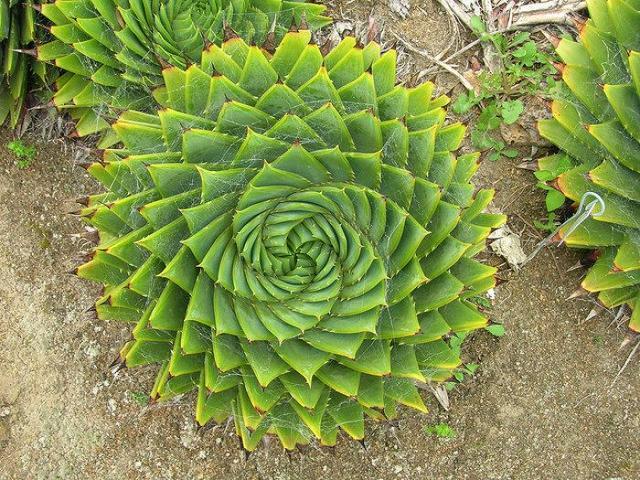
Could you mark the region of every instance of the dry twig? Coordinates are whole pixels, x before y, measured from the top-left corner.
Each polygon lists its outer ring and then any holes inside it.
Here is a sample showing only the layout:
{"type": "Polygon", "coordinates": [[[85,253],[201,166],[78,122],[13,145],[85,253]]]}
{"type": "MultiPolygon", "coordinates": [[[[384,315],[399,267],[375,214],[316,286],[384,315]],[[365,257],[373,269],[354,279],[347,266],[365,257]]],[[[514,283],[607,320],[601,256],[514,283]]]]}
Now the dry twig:
{"type": "Polygon", "coordinates": [[[549,0],[521,5],[516,5],[517,2],[511,1],[503,7],[500,15],[494,15],[493,2],[489,0],[475,0],[467,7],[459,0],[438,0],[438,2],[448,13],[453,15],[471,30],[471,18],[475,15],[481,14],[486,22],[489,33],[494,33],[499,28],[509,30],[521,29],[525,27],[544,24],[571,24],[571,15],[586,8],[586,2],[577,0],[549,0]]]}
{"type": "Polygon", "coordinates": [[[456,77],[468,90],[473,90],[473,87],[467,79],[451,65],[446,63],[431,55],[427,51],[418,48],[408,42],[394,32],[390,32],[403,46],[412,52],[424,57],[429,61],[439,66],[456,77]]]}
{"type": "Polygon", "coordinates": [[[516,7],[511,11],[511,15],[505,26],[508,30],[518,29],[528,26],[547,24],[565,24],[570,25],[572,21],[572,14],[585,9],[587,6],[585,1],[573,1],[552,0],[548,1],[524,5],[516,7]]]}

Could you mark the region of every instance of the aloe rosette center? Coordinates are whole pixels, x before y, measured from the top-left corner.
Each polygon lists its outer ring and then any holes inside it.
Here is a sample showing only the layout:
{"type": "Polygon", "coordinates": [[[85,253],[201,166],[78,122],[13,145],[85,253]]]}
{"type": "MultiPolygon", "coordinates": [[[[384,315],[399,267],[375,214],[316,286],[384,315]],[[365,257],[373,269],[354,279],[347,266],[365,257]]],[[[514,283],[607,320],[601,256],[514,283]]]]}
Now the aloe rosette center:
{"type": "Polygon", "coordinates": [[[478,154],[454,155],[465,132],[461,124],[444,125],[446,97],[433,98],[433,84],[409,88],[396,85],[395,52],[382,53],[375,42],[361,48],[349,37],[325,56],[311,41],[309,31],[288,33],[273,54],[235,38],[204,51],[201,65],[163,70],[164,84],[154,95],[164,108],[155,115],[132,111],[122,114],[113,127],[124,147],[105,151],[105,162],[92,165],[89,170],[108,190],[91,198],[83,214],[100,232],[100,242],[91,261],[77,269],[80,275],[107,284],[96,306],[98,317],[136,322],[132,337],[120,354],[128,367],[158,362],[161,367],[151,396],[164,399],[197,389],[197,422],[222,421],[232,415],[245,448],[253,450],[266,433],[276,434],[287,449],[315,437],[333,446],[340,429],[355,439],[363,439],[365,415],[378,419],[394,416],[399,404],[426,411],[415,382],[445,381],[460,364],[459,351],[447,338],[486,326],[487,320],[468,299],[493,287],[495,269],[473,260],[491,229],[505,220],[503,216],[482,212],[493,196],[490,190],[475,191],[469,180],[477,167],[478,154]]]}
{"type": "MultiPolygon", "coordinates": [[[[248,189],[240,198],[237,212],[232,220],[232,236],[235,240],[235,247],[245,266],[254,270],[251,274],[262,276],[265,292],[260,291],[260,299],[269,302],[293,302],[295,310],[313,318],[308,326],[303,326],[303,331],[315,327],[318,320],[329,313],[355,315],[380,307],[385,303],[385,268],[367,235],[349,224],[364,228],[369,226],[357,221],[357,217],[367,220],[366,212],[357,212],[348,194],[366,196],[366,191],[334,183],[325,168],[301,147],[293,147],[286,156],[279,159],[253,179],[248,189]],[[284,175],[285,184],[279,193],[281,197],[265,199],[262,187],[271,187],[266,178],[284,175]],[[311,184],[306,173],[315,174],[316,185],[311,184]],[[345,299],[342,307],[334,305],[339,298],[345,299]],[[282,169],[287,163],[296,170],[282,169]],[[362,298],[362,293],[370,293],[366,298],[362,298]]],[[[238,295],[252,299],[257,296],[247,283],[240,281],[236,284],[232,278],[223,279],[218,271],[206,270],[214,280],[238,295]]],[[[355,340],[350,357],[361,339],[360,334],[355,340]]],[[[303,333],[297,330],[293,336],[303,333]]]]}

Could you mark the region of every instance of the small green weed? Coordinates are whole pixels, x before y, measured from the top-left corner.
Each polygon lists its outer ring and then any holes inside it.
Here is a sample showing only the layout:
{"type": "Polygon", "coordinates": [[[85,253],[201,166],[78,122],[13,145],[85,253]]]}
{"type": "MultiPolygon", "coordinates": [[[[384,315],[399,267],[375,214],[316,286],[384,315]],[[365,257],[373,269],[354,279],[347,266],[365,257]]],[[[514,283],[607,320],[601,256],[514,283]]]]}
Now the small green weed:
{"type": "Polygon", "coordinates": [[[547,214],[547,222],[542,222],[534,219],[534,226],[539,229],[543,231],[552,232],[556,230],[556,214],[552,212],[547,214]]]}
{"type": "Polygon", "coordinates": [[[424,432],[430,435],[433,435],[439,438],[455,438],[457,434],[452,427],[445,423],[437,424],[425,427],[424,432]]]}
{"type": "MultiPolygon", "coordinates": [[[[465,375],[472,376],[476,372],[480,365],[473,363],[468,363],[456,369],[453,373],[453,379],[444,383],[445,388],[449,391],[453,390],[458,384],[464,380],[465,375]]],[[[457,333],[448,338],[448,342],[453,354],[459,357],[461,356],[461,347],[467,335],[466,333],[457,333]]]]}
{"type": "Polygon", "coordinates": [[[546,191],[545,203],[548,214],[546,223],[538,221],[534,221],[534,225],[539,229],[551,232],[556,229],[556,210],[563,206],[566,200],[565,196],[562,193],[546,183],[553,180],[563,173],[573,168],[573,164],[568,155],[559,155],[554,170],[538,170],[533,173],[538,181],[537,187],[546,191]]]}
{"type": "Polygon", "coordinates": [[[468,363],[458,368],[458,369],[453,372],[453,376],[455,380],[444,382],[444,386],[447,391],[451,391],[457,386],[464,381],[466,377],[470,377],[474,375],[478,369],[479,365],[475,363],[468,363]]]}
{"type": "Polygon", "coordinates": [[[12,141],[7,144],[7,148],[12,152],[17,159],[16,164],[19,169],[26,169],[32,164],[35,159],[37,152],[36,147],[25,144],[23,141],[18,139],[12,141]]]}
{"type": "Polygon", "coordinates": [[[496,323],[485,327],[485,331],[486,330],[494,336],[499,337],[504,336],[506,332],[505,329],[504,325],[496,323]]]}
{"type": "Polygon", "coordinates": [[[478,296],[480,295],[476,296],[468,297],[468,301],[485,310],[491,310],[492,308],[492,304],[490,299],[484,296],[478,296]]]}
{"type": "Polygon", "coordinates": [[[549,55],[539,49],[535,41],[531,40],[529,32],[522,32],[509,36],[499,33],[489,33],[481,19],[477,16],[472,19],[472,25],[474,32],[482,42],[490,42],[496,49],[501,67],[494,73],[487,70],[481,71],[477,77],[479,84],[477,91],[471,91],[458,96],[452,106],[454,112],[459,115],[465,114],[475,107],[480,108],[480,114],[471,134],[471,140],[474,147],[482,151],[487,151],[489,160],[497,160],[502,157],[513,158],[518,157],[518,150],[511,148],[496,134],[501,124],[509,125],[517,122],[524,111],[523,98],[532,95],[551,95],[558,85],[554,77],[556,71],[551,62],[549,55]]]}
{"type": "Polygon", "coordinates": [[[135,403],[142,407],[147,406],[149,403],[149,395],[142,392],[132,391],[130,392],[129,392],[131,397],[135,403]]]}

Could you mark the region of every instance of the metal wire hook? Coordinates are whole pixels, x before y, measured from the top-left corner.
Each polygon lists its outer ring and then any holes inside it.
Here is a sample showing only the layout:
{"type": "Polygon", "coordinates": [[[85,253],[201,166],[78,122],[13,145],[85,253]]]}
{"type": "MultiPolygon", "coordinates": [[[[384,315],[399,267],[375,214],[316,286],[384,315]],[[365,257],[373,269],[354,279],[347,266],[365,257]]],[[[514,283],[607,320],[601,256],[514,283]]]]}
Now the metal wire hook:
{"type": "Polygon", "coordinates": [[[606,212],[606,205],[604,200],[600,195],[594,192],[587,191],[582,196],[577,210],[575,214],[560,225],[548,236],[539,243],[533,251],[520,266],[523,266],[535,257],[543,248],[549,244],[562,228],[570,225],[565,234],[558,244],[558,246],[562,245],[567,238],[586,220],[590,217],[600,217],[606,212]],[[588,198],[594,199],[587,204],[588,198]],[[596,211],[596,206],[601,207],[596,211]]]}
{"type": "Polygon", "coordinates": [[[600,195],[594,192],[587,191],[582,197],[577,210],[575,214],[561,225],[558,228],[553,235],[557,234],[562,228],[571,223],[564,236],[559,243],[558,247],[564,243],[564,239],[570,236],[589,216],[596,217],[602,216],[606,210],[606,204],[600,195]],[[588,198],[592,197],[594,199],[588,204],[586,203],[588,198]],[[601,207],[598,211],[594,211],[597,204],[601,207]]]}

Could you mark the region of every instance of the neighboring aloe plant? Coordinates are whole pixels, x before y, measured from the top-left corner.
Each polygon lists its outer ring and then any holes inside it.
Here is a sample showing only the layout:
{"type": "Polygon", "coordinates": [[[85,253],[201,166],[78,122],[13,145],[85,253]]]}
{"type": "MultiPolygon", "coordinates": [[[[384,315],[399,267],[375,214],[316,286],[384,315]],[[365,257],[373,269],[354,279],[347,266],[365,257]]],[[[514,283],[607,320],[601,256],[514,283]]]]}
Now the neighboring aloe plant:
{"type": "Polygon", "coordinates": [[[475,194],[470,179],[477,168],[478,154],[454,156],[466,129],[460,124],[444,126],[446,97],[432,98],[433,84],[427,83],[411,89],[396,85],[396,55],[393,50],[382,55],[378,43],[357,48],[355,38],[346,38],[325,57],[311,41],[310,31],[288,33],[273,55],[236,38],[206,50],[199,66],[163,69],[164,86],[156,90],[156,99],[166,108],[153,115],[128,110],[113,126],[124,148],[105,151],[104,162],[92,164],[88,171],[107,188],[107,193],[91,196],[81,214],[99,231],[100,241],[89,262],[77,268],[78,275],[107,285],[95,308],[99,318],[136,322],[132,338],[120,352],[126,366],[161,363],[151,397],[164,399],[197,389],[196,419],[201,425],[233,416],[245,448],[252,451],[266,433],[276,434],[288,450],[317,436],[323,444],[334,445],[339,427],[356,440],[364,437],[364,414],[376,418],[393,417],[398,403],[426,411],[414,382],[445,381],[460,364],[457,348],[449,345],[447,337],[487,326],[487,318],[467,299],[495,286],[495,269],[471,258],[484,248],[488,232],[505,221],[502,215],[483,213],[494,193],[486,189],[475,194]]]}
{"type": "Polygon", "coordinates": [[[201,62],[201,53],[210,44],[221,44],[224,35],[234,31],[249,43],[278,42],[290,27],[304,23],[315,29],[328,24],[331,20],[323,15],[325,6],[299,1],[267,0],[57,0],[53,3],[41,5],[41,11],[52,23],[51,32],[56,40],[38,47],[37,54],[41,60],[52,63],[68,73],[59,78],[54,101],[58,107],[70,109],[71,114],[78,121],[77,132],[81,136],[108,129],[105,107],[112,107],[117,110],[150,107],[148,88],[163,85],[162,70],[169,66],[184,68],[201,62]]]}
{"type": "Polygon", "coordinates": [[[44,76],[43,66],[33,61],[31,57],[17,51],[30,46],[35,39],[34,22],[34,11],[31,0],[22,1],[10,0],[0,0],[0,126],[9,118],[9,125],[14,128],[20,118],[28,88],[27,84],[29,76],[34,72],[44,76]]]}
{"type": "Polygon", "coordinates": [[[559,234],[569,246],[599,250],[599,257],[581,284],[587,291],[599,293],[599,300],[609,308],[627,303],[634,309],[629,327],[640,332],[640,0],[589,0],[588,5],[591,18],[580,31],[580,43],[563,38],[556,48],[565,65],[561,67],[567,95],[553,102],[553,119],[540,121],[539,128],[541,134],[567,152],[540,159],[537,175],[542,180],[553,180],[553,186],[575,203],[589,190],[598,194],[605,200],[606,209],[603,215],[586,221],[569,236],[564,228],[559,234]]]}

